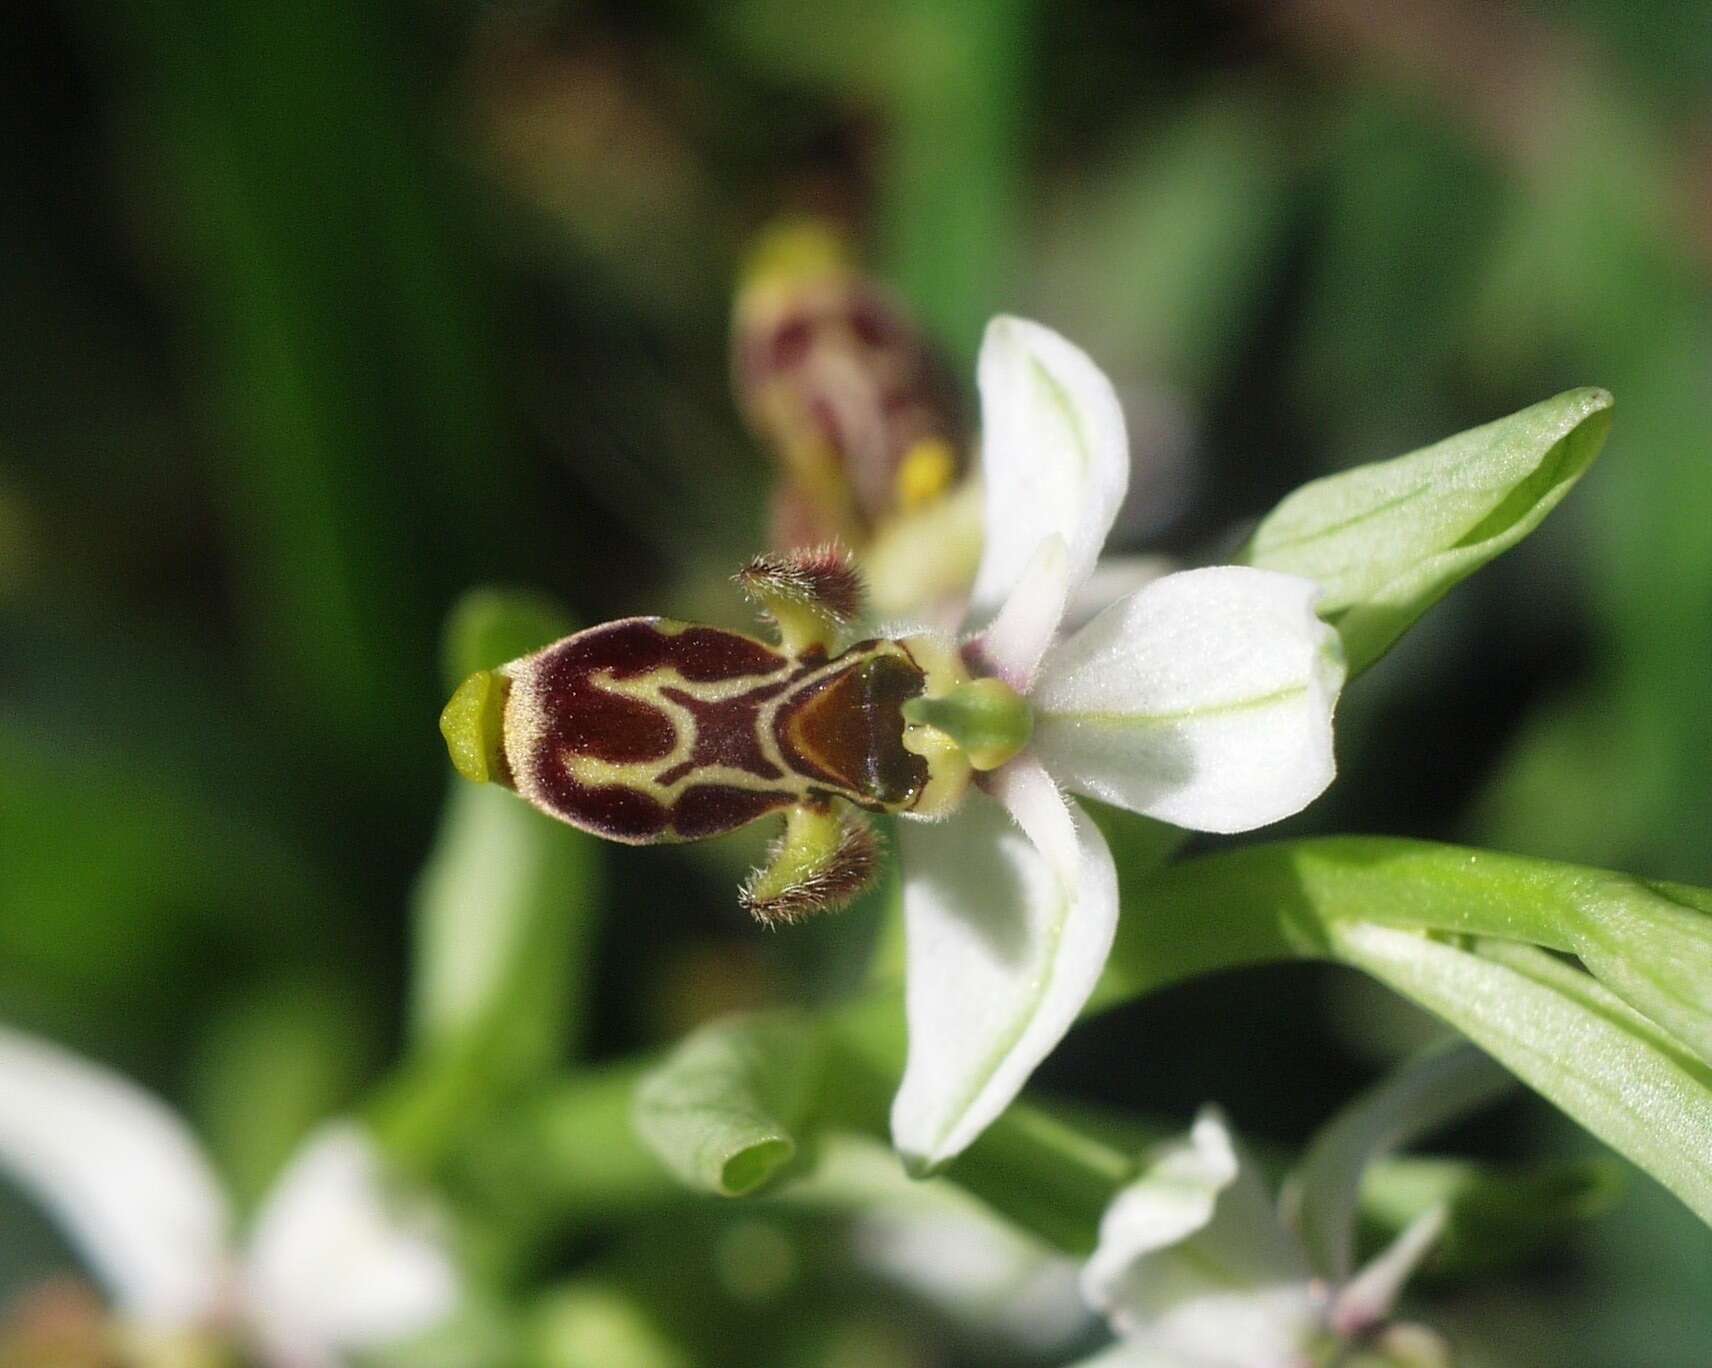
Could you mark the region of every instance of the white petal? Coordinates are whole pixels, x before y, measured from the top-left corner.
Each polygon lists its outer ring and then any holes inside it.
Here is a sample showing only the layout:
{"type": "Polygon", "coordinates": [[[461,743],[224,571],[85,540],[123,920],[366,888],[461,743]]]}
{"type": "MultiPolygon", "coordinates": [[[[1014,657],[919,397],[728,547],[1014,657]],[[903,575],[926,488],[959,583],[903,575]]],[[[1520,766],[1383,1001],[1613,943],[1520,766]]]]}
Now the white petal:
{"type": "Polygon", "coordinates": [[[1228,1368],[1225,1360],[1207,1360],[1198,1356],[1190,1358],[1173,1351],[1167,1346],[1138,1339],[1128,1339],[1119,1341],[1093,1357],[1078,1361],[1069,1368],[1228,1368]]]}
{"type": "Polygon", "coordinates": [[[1313,613],[1319,589],[1308,580],[1244,567],[1212,567],[1165,576],[1115,604],[1045,657],[1032,698],[1037,713],[1033,751],[1060,782],[1071,789],[1186,828],[1220,832],[1242,831],[1281,819],[1308,804],[1333,778],[1332,713],[1345,675],[1338,636],[1313,613]]]}
{"type": "Polygon", "coordinates": [[[875,1206],[855,1218],[850,1236],[858,1259],[866,1267],[919,1296],[968,1329],[988,1337],[996,1335],[1043,1355],[1064,1348],[1087,1331],[1092,1319],[1077,1291],[1077,1264],[981,1209],[946,1210],[914,1193],[910,1201],[875,1206]]]}
{"type": "Polygon", "coordinates": [[[266,1354],[295,1368],[339,1368],[348,1352],[374,1348],[429,1330],[456,1309],[460,1283],[432,1210],[405,1194],[389,1190],[380,1156],[368,1136],[352,1123],[333,1123],[312,1135],[287,1167],[259,1212],[245,1266],[244,1306],[250,1327],[266,1354]]]}
{"type": "Polygon", "coordinates": [[[1116,1196],[1102,1220],[1098,1247],[1083,1272],[1083,1292],[1090,1303],[1107,1314],[1117,1332],[1194,1362],[1251,1366],[1290,1363],[1318,1324],[1318,1307],[1304,1254],[1280,1223],[1261,1179],[1241,1158],[1220,1115],[1205,1108],[1186,1139],[1161,1147],[1136,1179],[1116,1196]]]}
{"type": "Polygon", "coordinates": [[[1025,571],[992,624],[975,639],[980,655],[991,671],[1019,692],[1027,692],[1064,615],[1068,588],[1068,560],[1063,539],[1055,534],[1041,542],[1025,571]]]}
{"type": "Polygon", "coordinates": [[[894,1143],[912,1170],[924,1171],[951,1159],[980,1134],[1016,1096],[1035,1067],[1066,1033],[1092,991],[1110,950],[1117,914],[1117,878],[1106,842],[1083,813],[1064,800],[1044,773],[1025,756],[997,771],[991,783],[998,803],[977,791],[946,822],[901,824],[906,932],[908,1059],[891,1118],[894,1143]],[[1014,814],[1023,831],[1010,824],[1000,803],[1014,814]]]}
{"type": "Polygon", "coordinates": [[[978,376],[982,405],[982,468],[986,502],[983,555],[972,592],[970,625],[985,625],[1012,591],[1041,541],[1052,535],[1063,537],[1068,554],[1068,591],[1073,594],[1091,571],[1124,496],[1129,478],[1129,454],[1122,409],[1109,380],[1081,350],[1042,325],[1002,316],[989,323],[980,354],[978,376]]]}
{"type": "Polygon", "coordinates": [[[153,1330],[190,1329],[213,1320],[220,1309],[227,1281],[228,1206],[203,1152],[183,1122],[161,1102],[117,1074],[50,1043],[0,1027],[0,1167],[54,1215],[106,1287],[122,1314],[153,1330]]]}
{"type": "Polygon", "coordinates": [[[1448,1210],[1442,1202],[1421,1213],[1382,1251],[1371,1260],[1335,1297],[1329,1315],[1330,1328],[1340,1336],[1353,1339],[1369,1332],[1389,1317],[1406,1283],[1436,1245],[1448,1220],[1448,1210]]]}
{"type": "Polygon", "coordinates": [[[1162,555],[1103,556],[1066,606],[1060,628],[1066,634],[1074,632],[1113,604],[1155,581],[1179,570],[1180,566],[1173,558],[1162,555]]]}

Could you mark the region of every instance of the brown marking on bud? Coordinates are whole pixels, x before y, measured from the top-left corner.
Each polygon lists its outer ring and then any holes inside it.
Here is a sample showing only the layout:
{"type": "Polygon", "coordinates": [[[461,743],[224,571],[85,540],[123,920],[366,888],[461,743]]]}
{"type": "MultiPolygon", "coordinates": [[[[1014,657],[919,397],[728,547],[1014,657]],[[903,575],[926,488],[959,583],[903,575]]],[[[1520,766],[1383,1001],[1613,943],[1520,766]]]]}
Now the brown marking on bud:
{"type": "Polygon", "coordinates": [[[864,540],[897,511],[897,473],[909,453],[927,440],[941,443],[954,455],[959,475],[968,447],[959,383],[895,297],[847,268],[747,286],[739,295],[734,318],[732,367],[739,405],[752,430],[780,462],[786,482],[807,500],[781,528],[804,544],[840,533],[864,540]]]}
{"type": "Polygon", "coordinates": [[[865,587],[850,551],[834,541],[819,546],[756,556],[737,573],[736,580],[750,598],[765,609],[773,599],[800,606],[833,623],[847,624],[862,614],[865,587]]]}
{"type": "MultiPolygon", "coordinates": [[[[765,868],[754,871],[739,892],[741,907],[767,928],[796,924],[811,916],[842,909],[868,890],[875,881],[880,855],[878,839],[866,821],[854,818],[845,822],[840,841],[830,856],[802,877],[766,898],[756,892],[765,874],[765,868]]],[[[775,844],[770,857],[778,859],[785,837],[775,844]]]]}

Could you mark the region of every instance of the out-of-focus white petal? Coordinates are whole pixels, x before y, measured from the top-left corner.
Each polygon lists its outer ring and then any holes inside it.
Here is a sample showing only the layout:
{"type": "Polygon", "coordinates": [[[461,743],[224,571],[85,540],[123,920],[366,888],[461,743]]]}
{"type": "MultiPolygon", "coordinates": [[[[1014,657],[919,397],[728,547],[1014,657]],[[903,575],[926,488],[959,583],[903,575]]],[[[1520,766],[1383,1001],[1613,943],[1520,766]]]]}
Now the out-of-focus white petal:
{"type": "Polygon", "coordinates": [[[1199,1357],[1190,1358],[1163,1345],[1138,1339],[1119,1340],[1119,1341],[1090,1358],[1078,1361],[1069,1368],[1227,1368],[1224,1360],[1209,1361],[1199,1357]]]}
{"type": "Polygon", "coordinates": [[[946,1210],[917,1196],[913,1202],[881,1205],[858,1216],[851,1231],[858,1258],[868,1267],[927,1300],[977,1335],[1002,1338],[1042,1354],[1064,1348],[1085,1330],[1091,1318],[1077,1291],[1077,1265],[984,1211],[946,1210]]]}
{"type": "Polygon", "coordinates": [[[867,1268],[906,1287],[984,1338],[996,1335],[1043,1354],[1063,1350],[1082,1337],[1093,1318],[1078,1289],[1079,1263],[995,1215],[992,1209],[953,1182],[939,1179],[911,1180],[901,1172],[893,1148],[857,1134],[837,1132],[825,1134],[816,1145],[812,1164],[791,1184],[790,1202],[801,1209],[854,1212],[851,1234],[856,1257],[867,1268]]]}
{"type": "Polygon", "coordinates": [[[1092,991],[1110,950],[1117,914],[1116,872],[1104,839],[1083,813],[1059,794],[1047,775],[1025,755],[1002,768],[990,780],[996,803],[977,791],[943,824],[901,824],[906,932],[908,1059],[892,1112],[893,1141],[912,1171],[923,1172],[959,1154],[1011,1102],[1039,1062],[1066,1033],[1092,991]]]}
{"type": "Polygon", "coordinates": [[[161,1102],[117,1074],[58,1046],[0,1027],[0,1167],[56,1217],[126,1317],[149,1329],[168,1331],[203,1325],[219,1315],[227,1286],[229,1209],[205,1156],[184,1123],[161,1102]]]}
{"type": "Polygon", "coordinates": [[[1026,320],[999,316],[987,328],[977,367],[982,409],[981,461],[986,504],[983,555],[972,592],[970,626],[984,626],[1009,596],[1042,540],[1057,534],[1066,542],[1069,591],[1073,594],[1092,569],[1128,486],[1129,454],[1122,410],[1110,381],[1083,352],[1051,330],[1026,320]]]}
{"type": "Polygon", "coordinates": [[[1429,1255],[1443,1232],[1448,1216],[1447,1208],[1441,1203],[1422,1212],[1382,1251],[1337,1292],[1329,1311],[1328,1324],[1333,1333],[1352,1339],[1366,1333],[1389,1317],[1407,1281],[1429,1255]]]}
{"type": "Polygon", "coordinates": [[[353,1123],[333,1123],[313,1134],[287,1167],[259,1212],[245,1264],[243,1303],[249,1327],[265,1354],[294,1368],[340,1368],[348,1352],[377,1347],[427,1331],[450,1314],[459,1301],[459,1280],[432,1209],[388,1187],[381,1158],[369,1137],[353,1123]]]}
{"type": "Polygon", "coordinates": [[[1032,683],[1041,660],[1055,636],[1066,607],[1068,563],[1064,540],[1054,533],[1039,544],[1031,561],[993,622],[976,640],[982,660],[1000,678],[1019,692],[1026,692],[1032,683]]]}
{"type": "Polygon", "coordinates": [[[1031,700],[1037,713],[1033,751],[1061,783],[1073,790],[1191,829],[1231,833],[1265,825],[1296,812],[1321,792],[1333,777],[1332,715],[1345,672],[1337,633],[1314,615],[1318,587],[1300,578],[1242,567],[1212,567],[1165,576],[1111,607],[1045,657],[1031,700]]]}
{"type": "Polygon", "coordinates": [[[1242,1162],[1219,1112],[1209,1107],[1199,1115],[1188,1137],[1160,1148],[1137,1179],[1120,1192],[1103,1216],[1098,1246],[1083,1273],[1083,1295],[1139,1348],[1171,1353],[1186,1362],[1259,1368],[1296,1363],[1299,1350],[1318,1325],[1318,1306],[1304,1254],[1279,1221],[1260,1176],[1242,1162]]]}

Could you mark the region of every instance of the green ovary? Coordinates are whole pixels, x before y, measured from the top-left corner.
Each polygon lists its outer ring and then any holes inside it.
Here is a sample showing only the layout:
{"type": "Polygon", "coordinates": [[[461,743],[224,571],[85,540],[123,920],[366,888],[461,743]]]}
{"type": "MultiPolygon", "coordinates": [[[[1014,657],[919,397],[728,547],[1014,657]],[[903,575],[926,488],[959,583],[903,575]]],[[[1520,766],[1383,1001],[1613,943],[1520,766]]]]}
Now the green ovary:
{"type": "Polygon", "coordinates": [[[999,767],[1023,751],[1033,733],[1033,713],[1026,700],[997,678],[980,678],[957,685],[941,696],[913,699],[904,705],[903,715],[910,724],[931,727],[955,741],[973,769],[985,772],[999,767]]]}

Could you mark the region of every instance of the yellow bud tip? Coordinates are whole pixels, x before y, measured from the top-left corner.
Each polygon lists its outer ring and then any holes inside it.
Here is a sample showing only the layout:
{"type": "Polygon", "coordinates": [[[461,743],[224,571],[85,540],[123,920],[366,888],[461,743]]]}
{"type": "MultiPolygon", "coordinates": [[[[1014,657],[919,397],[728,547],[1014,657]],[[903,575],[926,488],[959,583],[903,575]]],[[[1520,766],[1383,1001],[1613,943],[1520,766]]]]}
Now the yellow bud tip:
{"type": "Polygon", "coordinates": [[[764,287],[846,276],[855,270],[855,261],[845,236],[832,222],[811,218],[794,218],[777,222],[759,233],[741,272],[740,288],[764,287]]]}
{"type": "Polygon", "coordinates": [[[492,781],[503,772],[503,715],[507,681],[496,672],[483,670],[472,674],[459,685],[440,715],[440,726],[453,766],[463,778],[479,783],[492,781]]]}
{"type": "Polygon", "coordinates": [[[935,500],[951,486],[956,467],[955,455],[949,443],[940,438],[926,438],[913,445],[903,458],[895,478],[896,503],[901,511],[914,511],[935,500]]]}

